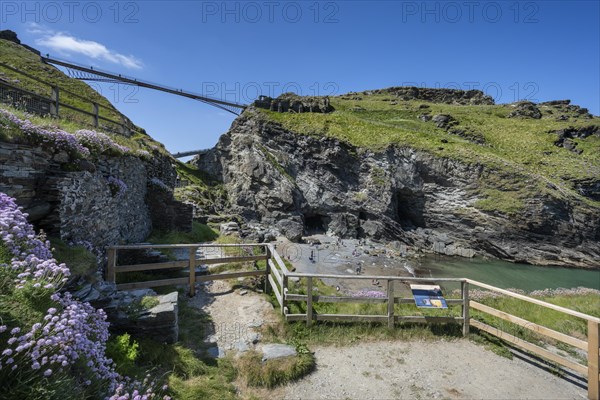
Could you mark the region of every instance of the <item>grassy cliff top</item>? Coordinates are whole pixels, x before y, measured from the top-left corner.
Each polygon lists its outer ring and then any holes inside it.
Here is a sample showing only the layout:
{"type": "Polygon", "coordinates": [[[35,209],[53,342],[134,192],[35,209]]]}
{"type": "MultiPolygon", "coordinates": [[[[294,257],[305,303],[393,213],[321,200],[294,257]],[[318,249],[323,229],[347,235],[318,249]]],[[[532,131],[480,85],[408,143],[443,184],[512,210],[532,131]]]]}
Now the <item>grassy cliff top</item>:
{"type": "MultiPolygon", "coordinates": [[[[101,116],[119,121],[121,116],[119,112],[108,100],[82,81],[70,78],[54,66],[43,63],[38,55],[22,46],[4,39],[0,39],[0,62],[57,87],[63,90],[61,94],[61,100],[71,105],[91,112],[91,103],[71,95],[67,91],[76,94],[99,104],[101,116]]],[[[52,94],[50,86],[20,74],[0,65],[0,79],[22,88],[48,97],[52,94]]]]}
{"type": "MultiPolygon", "coordinates": [[[[382,91],[355,93],[331,98],[330,102],[335,111],[328,113],[282,113],[261,109],[256,109],[261,115],[291,131],[302,134],[333,137],[359,147],[380,150],[390,145],[405,146],[429,152],[437,156],[485,165],[504,174],[525,174],[537,180],[556,185],[562,193],[569,193],[590,203],[590,199],[584,198],[574,191],[575,181],[586,180],[597,180],[600,176],[600,118],[592,116],[584,109],[571,105],[566,101],[535,104],[531,103],[466,105],[430,102],[421,100],[404,100],[392,91],[382,91]],[[576,145],[575,151],[554,145],[560,135],[554,131],[572,128],[577,129],[590,126],[596,132],[584,138],[568,139],[576,145]],[[531,106],[542,116],[538,119],[520,116],[508,117],[514,112],[523,109],[531,111],[531,106]]],[[[600,206],[600,202],[592,202],[595,206],[600,206]]],[[[489,184],[491,189],[497,184],[489,184]]]]}
{"type": "MultiPolygon", "coordinates": [[[[163,154],[168,154],[163,144],[156,141],[134,125],[125,117],[104,97],[87,84],[79,80],[71,78],[55,67],[42,62],[40,56],[22,46],[8,40],[0,39],[0,62],[40,80],[59,87],[61,101],[81,109],[91,111],[91,102],[96,102],[100,107],[99,112],[101,116],[120,122],[122,117],[136,131],[129,138],[118,134],[108,133],[110,137],[118,143],[128,147],[133,150],[145,150],[151,153],[155,150],[163,154]],[[72,96],[67,92],[72,92],[88,100],[86,101],[76,96],[72,96]]],[[[71,134],[80,129],[92,129],[102,132],[102,128],[94,129],[90,124],[92,118],[63,107],[60,112],[60,118],[51,118],[28,114],[19,109],[0,103],[0,107],[11,112],[20,118],[29,120],[39,126],[61,129],[71,134]]],[[[0,65],[0,79],[10,84],[47,97],[51,95],[50,86],[13,71],[9,68],[0,65]]],[[[17,128],[12,129],[7,125],[0,132],[0,140],[11,141],[18,140],[22,134],[17,128]]]]}

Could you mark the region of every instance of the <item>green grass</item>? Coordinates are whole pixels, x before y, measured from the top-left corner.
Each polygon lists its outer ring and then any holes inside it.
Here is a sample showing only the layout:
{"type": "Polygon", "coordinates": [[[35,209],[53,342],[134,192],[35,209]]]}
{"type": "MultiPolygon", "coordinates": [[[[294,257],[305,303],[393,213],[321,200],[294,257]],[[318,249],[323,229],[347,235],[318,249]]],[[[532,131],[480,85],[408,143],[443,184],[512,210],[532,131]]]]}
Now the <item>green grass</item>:
{"type": "Polygon", "coordinates": [[[12,259],[13,255],[9,250],[4,243],[5,242],[0,242],[0,263],[10,263],[11,259],[12,259]]]}
{"type": "Polygon", "coordinates": [[[141,314],[157,306],[161,302],[154,296],[145,296],[140,299],[133,302],[129,305],[125,311],[128,315],[130,319],[134,320],[140,317],[141,314]]]}
{"type": "MultiPolygon", "coordinates": [[[[67,93],[67,91],[72,92],[97,103],[104,107],[100,108],[102,116],[119,121],[120,114],[108,100],[82,81],[70,78],[55,67],[41,62],[40,57],[21,46],[5,40],[0,39],[0,48],[1,62],[26,73],[38,79],[56,86],[65,90],[65,92],[60,94],[61,101],[71,105],[91,112],[91,104],[67,93]]],[[[9,81],[18,80],[18,86],[30,91],[49,97],[51,93],[50,86],[0,66],[0,71],[9,81]]],[[[78,119],[83,119],[82,114],[73,114],[78,119]]],[[[61,111],[70,114],[74,112],[68,110],[61,111]]],[[[89,116],[86,121],[90,120],[89,116]]]]}
{"type": "Polygon", "coordinates": [[[193,185],[202,187],[206,187],[215,184],[215,179],[205,172],[200,170],[192,164],[184,163],[177,160],[175,166],[177,173],[179,177],[188,181],[193,185]]]}
{"type": "Polygon", "coordinates": [[[69,268],[72,274],[80,276],[89,276],[95,273],[97,269],[97,260],[95,255],[90,252],[83,246],[70,246],[58,238],[49,238],[52,248],[52,252],[55,259],[61,263],[65,263],[69,268]]]}
{"type": "Polygon", "coordinates": [[[115,362],[117,370],[122,376],[134,376],[139,375],[139,372],[135,362],[138,358],[139,354],[139,343],[126,333],[121,335],[110,337],[107,343],[106,354],[110,358],[115,362]]]}
{"type": "MultiPolygon", "coordinates": [[[[586,340],[587,334],[587,322],[582,319],[571,316],[537,305],[517,299],[507,297],[491,298],[480,301],[489,306],[519,317],[523,318],[529,321],[566,334],[575,337],[586,340]]],[[[539,297],[540,300],[557,305],[593,316],[600,317],[600,296],[592,294],[580,295],[565,295],[550,297],[539,297]]],[[[473,311],[473,316],[480,318],[484,322],[499,326],[503,324],[506,328],[518,333],[517,336],[526,334],[525,330],[517,326],[484,314],[477,311],[473,311]]]]}
{"type": "Polygon", "coordinates": [[[194,221],[192,224],[192,231],[190,232],[175,231],[163,232],[153,232],[147,240],[149,242],[155,244],[194,244],[212,241],[218,238],[218,233],[208,226],[194,221]]]}
{"type": "Polygon", "coordinates": [[[525,206],[521,193],[517,191],[502,191],[495,189],[484,189],[481,194],[486,197],[485,198],[477,200],[474,205],[477,208],[484,211],[499,211],[505,214],[515,214],[523,210],[525,206]]]}
{"type": "Polygon", "coordinates": [[[304,135],[332,137],[362,148],[382,150],[390,145],[409,147],[427,152],[433,155],[472,164],[485,165],[492,174],[496,174],[495,181],[483,186],[485,199],[475,205],[484,210],[494,210],[512,213],[522,209],[522,200],[541,193],[559,196],[566,194],[573,198],[599,208],[600,203],[584,198],[573,190],[573,179],[596,179],[600,174],[600,140],[597,136],[576,140],[584,152],[580,155],[555,146],[556,135],[547,132],[571,126],[579,127],[600,124],[600,118],[589,119],[572,117],[570,121],[556,121],[553,116],[535,120],[505,118],[512,109],[506,105],[480,105],[468,106],[432,103],[428,103],[430,114],[450,114],[460,122],[456,127],[475,133],[486,142],[483,146],[435,127],[434,123],[421,121],[418,117],[426,111],[418,108],[422,101],[399,101],[397,105],[390,105],[388,94],[363,96],[363,100],[348,100],[341,98],[332,98],[331,103],[337,110],[329,114],[305,113],[279,113],[261,109],[256,111],[257,116],[281,124],[285,129],[304,135]],[[510,187],[516,182],[525,180],[537,182],[531,190],[510,187]],[[497,180],[502,180],[503,190],[490,191],[498,188],[497,180]],[[558,189],[547,189],[547,182],[555,185],[558,189]]]}
{"type": "Polygon", "coordinates": [[[215,207],[223,208],[228,204],[227,193],[223,184],[218,182],[211,176],[195,167],[194,165],[177,161],[175,165],[178,176],[183,180],[188,181],[188,185],[181,187],[175,189],[174,193],[176,200],[184,201],[195,205],[207,214],[217,213],[222,210],[216,210],[215,207]]]}

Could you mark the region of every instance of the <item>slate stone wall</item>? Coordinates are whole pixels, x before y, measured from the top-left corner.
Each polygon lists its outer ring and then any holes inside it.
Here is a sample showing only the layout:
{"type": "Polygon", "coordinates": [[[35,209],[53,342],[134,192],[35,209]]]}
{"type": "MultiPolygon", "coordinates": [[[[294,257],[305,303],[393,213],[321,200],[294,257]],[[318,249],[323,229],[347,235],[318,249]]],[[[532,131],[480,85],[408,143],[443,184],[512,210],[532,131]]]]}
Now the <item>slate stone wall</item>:
{"type": "Polygon", "coordinates": [[[0,190],[15,198],[29,215],[29,219],[37,228],[66,241],[88,241],[99,248],[118,243],[133,243],[143,241],[152,230],[153,222],[158,229],[170,229],[191,230],[192,206],[175,201],[171,194],[148,185],[149,178],[157,177],[172,188],[176,178],[176,174],[168,159],[162,158],[146,162],[134,157],[103,157],[94,163],[84,162],[79,166],[79,171],[70,171],[74,163],[65,152],[53,152],[29,145],[0,142],[0,190]],[[123,181],[128,188],[120,194],[114,193],[108,182],[108,177],[113,177],[123,181]]]}

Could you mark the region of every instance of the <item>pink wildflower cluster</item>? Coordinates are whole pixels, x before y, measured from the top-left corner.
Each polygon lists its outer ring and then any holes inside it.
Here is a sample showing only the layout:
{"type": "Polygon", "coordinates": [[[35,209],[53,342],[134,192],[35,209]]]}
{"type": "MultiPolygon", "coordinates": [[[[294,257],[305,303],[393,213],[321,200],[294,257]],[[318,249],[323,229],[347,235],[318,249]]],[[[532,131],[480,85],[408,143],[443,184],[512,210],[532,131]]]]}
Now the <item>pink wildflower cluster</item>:
{"type": "Polygon", "coordinates": [[[137,150],[135,153],[136,156],[146,161],[151,161],[153,157],[151,153],[145,150],[137,150]]]}
{"type": "Polygon", "coordinates": [[[151,185],[156,187],[164,191],[169,192],[171,191],[171,188],[168,186],[161,180],[158,178],[155,177],[151,178],[149,182],[151,185]]]}
{"type": "Polygon", "coordinates": [[[92,154],[98,155],[107,153],[113,155],[124,155],[130,153],[130,149],[115,142],[107,135],[103,133],[90,130],[78,130],[74,135],[82,145],[89,149],[92,154]]]}
{"type": "Polygon", "coordinates": [[[112,361],[106,357],[106,343],[109,337],[108,324],[105,313],[75,299],[68,292],[58,293],[59,284],[64,282],[70,271],[65,264],[58,265],[52,257],[49,245],[36,234],[23,213],[12,198],[0,192],[0,243],[14,255],[10,263],[0,263],[1,274],[17,277],[13,287],[3,286],[8,292],[28,289],[27,295],[35,298],[50,294],[51,305],[40,320],[29,327],[0,325],[0,381],[7,383],[21,381],[39,381],[61,374],[75,377],[82,387],[90,386],[93,380],[108,391],[98,396],[108,399],[154,399],[159,395],[154,392],[155,382],[134,382],[116,372],[112,361]]]}
{"type": "Polygon", "coordinates": [[[57,128],[50,128],[38,126],[27,120],[23,120],[6,110],[0,109],[0,115],[20,128],[30,140],[36,143],[43,144],[49,144],[59,150],[63,150],[78,157],[85,158],[90,155],[90,151],[80,143],[74,135],[57,128]]]}
{"type": "Polygon", "coordinates": [[[110,175],[107,179],[110,188],[113,196],[119,197],[124,195],[128,188],[127,184],[123,181],[118,178],[111,176],[110,175]]]}
{"type": "Polygon", "coordinates": [[[0,238],[13,254],[18,257],[25,258],[31,254],[42,259],[46,259],[51,256],[49,242],[41,240],[37,237],[31,225],[27,224],[27,214],[23,214],[18,207],[14,199],[5,194],[0,192],[0,238]]]}
{"type": "Polygon", "coordinates": [[[21,332],[20,328],[16,327],[11,330],[11,335],[2,354],[5,358],[0,357],[0,365],[11,366],[27,367],[35,371],[40,370],[45,377],[68,370],[80,360],[85,360],[86,365],[98,379],[110,382],[118,379],[118,375],[111,366],[112,360],[105,358],[105,345],[108,338],[108,324],[103,310],[96,310],[87,303],[82,303],[73,299],[69,293],[62,294],[54,293],[51,298],[59,308],[49,308],[42,321],[34,324],[28,332],[21,332]]]}
{"type": "Polygon", "coordinates": [[[35,289],[58,289],[71,273],[66,265],[57,263],[52,257],[49,247],[49,242],[40,239],[35,233],[32,227],[27,222],[26,217],[17,206],[14,200],[5,194],[0,192],[0,237],[7,248],[14,256],[9,267],[17,289],[22,289],[26,287],[31,287],[35,289]]]}
{"type": "Polygon", "coordinates": [[[23,120],[6,110],[0,109],[0,116],[5,120],[10,122],[15,125],[24,132],[29,139],[36,143],[42,144],[43,143],[51,145],[54,149],[63,150],[72,155],[79,158],[87,158],[91,155],[97,156],[103,154],[116,156],[129,155],[137,157],[146,160],[151,160],[152,156],[148,151],[143,150],[133,151],[129,148],[117,143],[107,135],[103,133],[90,130],[80,130],[72,134],[60,129],[56,127],[45,127],[37,126],[27,119],[23,120]]]}
{"type": "Polygon", "coordinates": [[[567,296],[572,296],[595,295],[600,296],[600,290],[595,289],[591,288],[581,287],[575,288],[569,288],[571,289],[563,288],[536,290],[529,293],[530,296],[539,297],[544,297],[567,296]]]}
{"type": "Polygon", "coordinates": [[[362,290],[356,292],[351,295],[354,297],[360,297],[379,298],[385,298],[386,294],[385,293],[380,291],[366,290],[362,290]]]}

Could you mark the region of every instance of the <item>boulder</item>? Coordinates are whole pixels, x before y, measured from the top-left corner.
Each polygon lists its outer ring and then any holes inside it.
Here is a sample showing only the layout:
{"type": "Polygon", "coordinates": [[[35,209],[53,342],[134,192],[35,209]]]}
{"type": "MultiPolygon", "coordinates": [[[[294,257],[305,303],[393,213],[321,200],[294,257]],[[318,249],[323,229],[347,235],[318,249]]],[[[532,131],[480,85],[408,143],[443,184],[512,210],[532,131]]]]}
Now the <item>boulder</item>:
{"type": "Polygon", "coordinates": [[[304,228],[303,223],[296,219],[284,219],[277,222],[277,227],[285,237],[289,240],[293,242],[300,242],[302,239],[304,228]]]}
{"type": "Polygon", "coordinates": [[[268,360],[273,360],[281,358],[290,357],[296,356],[297,354],[295,347],[293,346],[282,344],[264,344],[262,347],[262,351],[263,355],[262,360],[264,362],[268,360]]]}
{"type": "Polygon", "coordinates": [[[9,30],[0,30],[0,39],[1,39],[13,42],[17,44],[21,44],[21,42],[18,38],[17,34],[13,31],[9,30]]]}
{"type": "Polygon", "coordinates": [[[445,114],[443,114],[433,115],[432,120],[436,125],[437,127],[442,129],[446,129],[449,127],[458,123],[451,115],[445,114]]]}
{"type": "Polygon", "coordinates": [[[511,105],[511,106],[515,108],[507,117],[508,118],[538,119],[540,119],[542,116],[541,112],[535,104],[529,101],[522,101],[511,105]]]}

